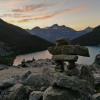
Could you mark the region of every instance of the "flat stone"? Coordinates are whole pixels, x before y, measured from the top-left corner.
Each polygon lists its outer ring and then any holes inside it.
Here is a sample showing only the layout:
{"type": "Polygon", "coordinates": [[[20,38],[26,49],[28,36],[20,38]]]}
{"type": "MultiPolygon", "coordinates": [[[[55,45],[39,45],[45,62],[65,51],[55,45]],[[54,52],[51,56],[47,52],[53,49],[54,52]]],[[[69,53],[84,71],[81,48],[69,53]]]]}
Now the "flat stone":
{"type": "Polygon", "coordinates": [[[94,92],[94,89],[90,86],[89,85],[86,80],[80,79],[78,77],[72,76],[67,76],[62,74],[59,74],[55,75],[55,80],[53,82],[53,86],[56,87],[56,86],[59,87],[67,89],[70,89],[74,91],[78,91],[78,92],[86,95],[91,94],[95,93],[94,92]]]}
{"type": "Polygon", "coordinates": [[[54,60],[58,60],[67,61],[77,61],[78,60],[78,56],[74,55],[66,55],[62,54],[60,55],[55,55],[51,58],[54,60]]]}
{"type": "Polygon", "coordinates": [[[63,45],[59,46],[49,47],[48,50],[51,54],[56,55],[62,54],[69,55],[77,55],[89,57],[90,56],[89,53],[88,48],[82,46],[76,45],[63,45]]]}

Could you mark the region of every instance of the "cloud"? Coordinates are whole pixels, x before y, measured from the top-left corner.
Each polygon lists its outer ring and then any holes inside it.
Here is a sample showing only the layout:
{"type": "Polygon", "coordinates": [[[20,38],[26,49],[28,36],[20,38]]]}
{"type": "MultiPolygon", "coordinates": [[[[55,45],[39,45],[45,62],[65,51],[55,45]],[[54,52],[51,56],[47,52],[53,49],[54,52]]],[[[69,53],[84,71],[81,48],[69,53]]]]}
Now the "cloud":
{"type": "Polygon", "coordinates": [[[1,0],[3,1],[0,0],[0,9],[5,9],[3,8],[8,9],[13,9],[17,7],[21,4],[26,2],[28,0],[1,0]]]}
{"type": "Polygon", "coordinates": [[[32,18],[25,18],[27,19],[23,19],[16,21],[20,23],[28,22],[34,19],[32,18]]]}
{"type": "Polygon", "coordinates": [[[16,19],[21,18],[22,19],[23,18],[27,18],[31,17],[31,15],[27,15],[14,13],[13,14],[9,13],[8,14],[4,14],[0,15],[1,18],[18,18],[16,19]]]}
{"type": "Polygon", "coordinates": [[[14,9],[13,8],[13,13],[4,14],[1,16],[0,17],[9,17],[16,18],[19,23],[28,22],[34,20],[44,20],[52,18],[58,16],[62,16],[67,14],[71,14],[78,13],[82,12],[82,13],[87,10],[88,6],[83,4],[84,5],[80,5],[76,7],[61,9],[56,9],[56,11],[54,10],[51,11],[53,12],[47,12],[40,14],[42,12],[40,9],[45,9],[43,11],[47,11],[48,10],[44,7],[55,6],[51,4],[45,5],[47,4],[31,4],[33,5],[29,5],[22,7],[24,8],[14,9]],[[32,12],[36,10],[39,9],[38,13],[39,14],[35,13],[37,12],[32,12]],[[38,14],[37,15],[34,15],[34,13],[38,14]],[[16,13],[17,12],[19,13],[16,13]],[[28,13],[25,13],[26,12],[28,13]]]}
{"type": "Polygon", "coordinates": [[[56,14],[49,14],[51,15],[40,16],[28,18],[23,19],[18,21],[19,22],[28,22],[34,20],[39,20],[48,19],[54,16],[56,14]]]}
{"type": "Polygon", "coordinates": [[[50,7],[53,5],[49,4],[30,4],[32,5],[27,5],[21,8],[11,10],[13,11],[11,12],[16,12],[20,13],[24,12],[22,13],[29,12],[33,12],[34,10],[41,9],[47,7],[51,6],[50,7]]]}
{"type": "Polygon", "coordinates": [[[53,17],[65,14],[69,13],[73,13],[71,14],[81,12],[85,10],[86,8],[86,6],[85,5],[81,6],[83,5],[76,7],[68,9],[64,9],[64,10],[53,12],[55,13],[48,14],[41,16],[34,16],[36,17],[32,16],[19,20],[18,22],[23,23],[24,22],[28,22],[34,20],[44,20],[49,19],[53,17]]]}
{"type": "Polygon", "coordinates": [[[87,8],[87,6],[85,5],[79,5],[81,6],[71,8],[67,8],[60,11],[56,11],[52,13],[50,13],[40,16],[33,16],[27,17],[26,15],[26,19],[24,16],[24,19],[18,20],[18,22],[23,23],[24,22],[28,22],[34,20],[43,20],[50,19],[50,18],[62,15],[68,14],[72,14],[82,12],[86,10],[87,8]]]}
{"type": "Polygon", "coordinates": [[[37,20],[42,20],[51,18],[57,16],[70,13],[74,14],[72,13],[77,13],[85,11],[87,8],[87,6],[85,5],[81,5],[77,7],[64,9],[60,11],[57,11],[51,14],[47,14],[43,16],[39,16],[32,19],[37,20]]]}

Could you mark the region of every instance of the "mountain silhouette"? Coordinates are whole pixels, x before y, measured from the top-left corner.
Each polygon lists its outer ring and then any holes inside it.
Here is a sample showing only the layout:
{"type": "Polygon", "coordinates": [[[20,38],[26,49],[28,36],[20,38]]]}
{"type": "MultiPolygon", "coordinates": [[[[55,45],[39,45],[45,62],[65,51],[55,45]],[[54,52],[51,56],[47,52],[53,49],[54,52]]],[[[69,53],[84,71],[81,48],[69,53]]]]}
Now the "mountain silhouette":
{"type": "Polygon", "coordinates": [[[41,38],[30,34],[25,30],[17,26],[10,24],[6,22],[1,19],[0,20],[0,41],[1,41],[8,44],[9,46],[13,48],[13,50],[15,50],[17,52],[23,54],[21,53],[25,53],[39,51],[46,49],[51,45],[53,44],[41,38]]]}
{"type": "Polygon", "coordinates": [[[69,27],[64,26],[66,25],[59,26],[58,24],[55,24],[50,27],[43,28],[37,27],[36,27],[31,30],[26,30],[32,34],[40,37],[54,43],[58,38],[63,38],[72,40],[82,35],[83,35],[88,32],[92,31],[92,28],[89,28],[89,27],[81,31],[77,31],[69,27]]]}
{"type": "Polygon", "coordinates": [[[77,38],[72,41],[72,43],[83,45],[87,45],[85,46],[90,45],[100,45],[100,25],[96,27],[95,27],[92,32],[90,32],[84,35],[77,38]]]}

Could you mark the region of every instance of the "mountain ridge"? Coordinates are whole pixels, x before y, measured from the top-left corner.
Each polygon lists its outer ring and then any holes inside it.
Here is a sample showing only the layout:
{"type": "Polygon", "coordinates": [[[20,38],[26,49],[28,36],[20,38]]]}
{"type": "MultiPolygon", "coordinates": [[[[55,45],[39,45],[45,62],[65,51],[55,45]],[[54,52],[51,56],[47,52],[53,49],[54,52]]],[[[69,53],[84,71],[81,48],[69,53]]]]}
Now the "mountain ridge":
{"type": "Polygon", "coordinates": [[[31,29],[32,30],[26,30],[29,32],[34,35],[38,36],[49,41],[53,43],[57,40],[55,39],[62,38],[68,39],[72,40],[88,32],[92,31],[92,28],[88,27],[86,29],[79,31],[77,31],[71,28],[64,25],[61,25],[61,26],[57,24],[54,24],[54,25],[44,28],[42,28],[38,27],[38,26],[31,29]]]}
{"type": "Polygon", "coordinates": [[[41,38],[30,34],[25,30],[19,27],[12,24],[6,22],[1,19],[0,20],[0,40],[6,43],[10,46],[16,48],[14,49],[18,50],[18,52],[22,53],[26,53],[31,51],[35,52],[36,51],[40,51],[45,49],[49,46],[53,44],[41,38]]]}
{"type": "Polygon", "coordinates": [[[94,45],[100,45],[100,25],[96,26],[91,32],[88,32],[88,33],[73,40],[72,43],[76,44],[85,45],[91,45],[89,46],[94,45]]]}

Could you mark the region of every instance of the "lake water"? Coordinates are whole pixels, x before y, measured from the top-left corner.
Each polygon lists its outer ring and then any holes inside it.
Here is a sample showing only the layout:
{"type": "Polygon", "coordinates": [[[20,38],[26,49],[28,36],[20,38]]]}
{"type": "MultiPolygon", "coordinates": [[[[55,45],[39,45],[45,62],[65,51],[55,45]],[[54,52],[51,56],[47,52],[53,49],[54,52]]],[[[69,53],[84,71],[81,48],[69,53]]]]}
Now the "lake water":
{"type": "MultiPolygon", "coordinates": [[[[17,56],[14,62],[14,65],[16,65],[20,64],[23,59],[25,59],[27,61],[28,60],[32,60],[33,56],[36,60],[39,59],[47,59],[45,58],[51,59],[52,57],[52,55],[46,50],[44,51],[33,53],[27,54],[25,55],[21,55],[17,56]]],[[[85,57],[79,56],[78,63],[81,64],[92,64],[94,60],[96,55],[99,53],[100,53],[100,46],[96,47],[98,46],[88,46],[89,51],[90,55],[90,57],[85,57]]]]}

